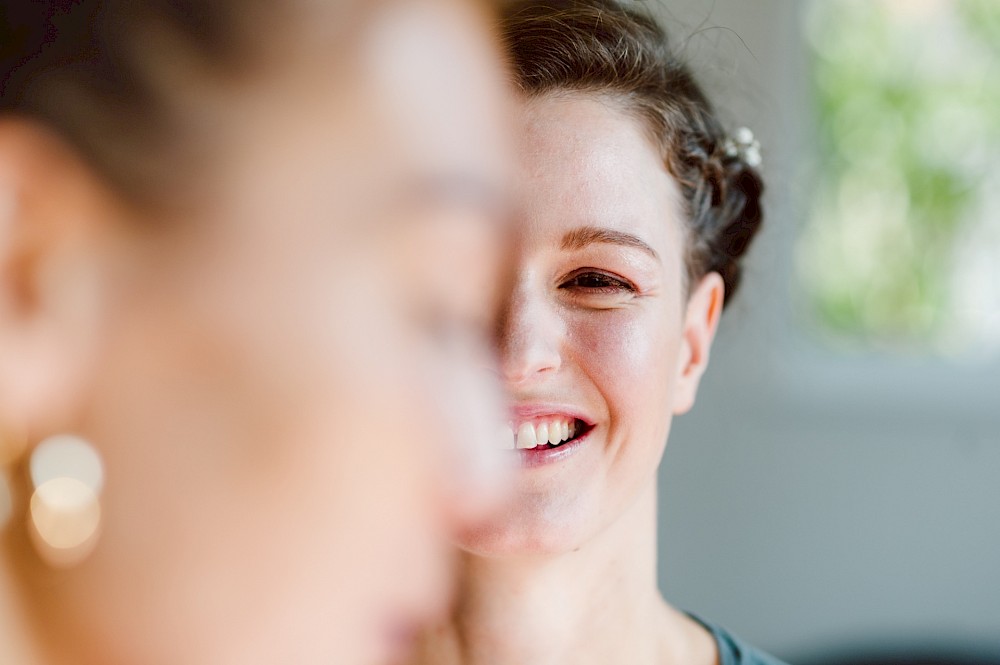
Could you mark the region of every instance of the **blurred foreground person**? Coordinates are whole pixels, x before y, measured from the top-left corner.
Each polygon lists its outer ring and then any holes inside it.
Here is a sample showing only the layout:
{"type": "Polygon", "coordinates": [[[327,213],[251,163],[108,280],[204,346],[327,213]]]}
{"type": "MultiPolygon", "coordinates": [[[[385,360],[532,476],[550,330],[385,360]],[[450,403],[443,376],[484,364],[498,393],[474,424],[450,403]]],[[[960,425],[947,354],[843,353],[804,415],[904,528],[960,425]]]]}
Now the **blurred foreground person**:
{"type": "Polygon", "coordinates": [[[491,386],[477,374],[486,357],[503,238],[500,209],[504,171],[504,85],[483,11],[471,4],[442,0],[372,3],[244,0],[48,1],[6,0],[0,13],[0,572],[0,660],[4,665],[188,663],[374,663],[392,659],[422,616],[439,609],[447,587],[447,559],[436,538],[448,522],[445,472],[467,453],[457,446],[487,446],[496,431],[491,386]]]}

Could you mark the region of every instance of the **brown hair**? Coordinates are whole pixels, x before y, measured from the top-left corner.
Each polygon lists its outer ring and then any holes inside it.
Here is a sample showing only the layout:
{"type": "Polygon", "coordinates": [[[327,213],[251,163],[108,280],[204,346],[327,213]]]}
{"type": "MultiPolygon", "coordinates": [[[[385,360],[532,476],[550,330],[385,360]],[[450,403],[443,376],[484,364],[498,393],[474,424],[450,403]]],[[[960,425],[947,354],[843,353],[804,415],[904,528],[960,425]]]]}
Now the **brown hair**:
{"type": "MultiPolygon", "coordinates": [[[[19,0],[0,7],[0,115],[30,119],[55,132],[125,197],[139,203],[167,203],[180,186],[192,183],[191,166],[204,167],[211,154],[210,142],[225,119],[211,114],[205,96],[227,90],[271,67],[297,44],[305,3],[268,0],[19,0]]],[[[339,0],[330,4],[331,28],[324,38],[348,35],[355,10],[364,3],[339,0]]]]}
{"type": "Polygon", "coordinates": [[[518,85],[525,94],[533,96],[566,90],[614,96],[642,121],[661,151],[667,168],[680,184],[690,223],[687,259],[688,284],[713,271],[723,277],[727,304],[741,281],[740,261],[762,221],[761,203],[762,181],[756,170],[726,145],[726,135],[712,107],[685,64],[670,52],[666,35],[654,19],[638,11],[625,8],[613,0],[518,0],[502,5],[502,33],[518,85]]]}

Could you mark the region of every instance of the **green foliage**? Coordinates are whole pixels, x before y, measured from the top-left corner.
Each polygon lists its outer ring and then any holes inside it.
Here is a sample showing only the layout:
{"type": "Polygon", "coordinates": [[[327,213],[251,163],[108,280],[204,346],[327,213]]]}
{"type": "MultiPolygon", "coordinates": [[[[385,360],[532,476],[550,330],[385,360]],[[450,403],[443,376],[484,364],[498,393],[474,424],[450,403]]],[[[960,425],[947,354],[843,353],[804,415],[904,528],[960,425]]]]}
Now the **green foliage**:
{"type": "Polygon", "coordinates": [[[812,5],[808,26],[813,56],[814,92],[823,169],[811,216],[799,248],[799,271],[814,313],[823,328],[841,338],[863,342],[931,346],[948,330],[956,243],[966,230],[986,174],[1000,166],[1000,2],[992,0],[931,1],[927,0],[821,0],[812,5]]]}

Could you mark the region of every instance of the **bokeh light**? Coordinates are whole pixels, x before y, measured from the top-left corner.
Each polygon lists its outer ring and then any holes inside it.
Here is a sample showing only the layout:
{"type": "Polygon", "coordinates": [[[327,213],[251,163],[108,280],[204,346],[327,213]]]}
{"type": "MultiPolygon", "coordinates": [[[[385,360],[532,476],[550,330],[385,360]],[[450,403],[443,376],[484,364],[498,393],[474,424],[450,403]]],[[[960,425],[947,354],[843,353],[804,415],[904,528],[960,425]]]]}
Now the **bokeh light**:
{"type": "Polygon", "coordinates": [[[90,553],[96,541],[101,521],[101,510],[98,495],[85,483],[75,478],[61,477],[47,481],[36,489],[31,498],[30,513],[31,533],[39,554],[50,564],[56,566],[69,566],[75,564],[90,553]]]}
{"type": "Polygon", "coordinates": [[[84,440],[71,435],[58,435],[42,441],[32,453],[29,471],[34,490],[30,501],[29,532],[40,556],[53,566],[62,567],[75,565],[90,554],[97,541],[101,523],[100,493],[104,482],[104,470],[99,454],[84,440]]]}

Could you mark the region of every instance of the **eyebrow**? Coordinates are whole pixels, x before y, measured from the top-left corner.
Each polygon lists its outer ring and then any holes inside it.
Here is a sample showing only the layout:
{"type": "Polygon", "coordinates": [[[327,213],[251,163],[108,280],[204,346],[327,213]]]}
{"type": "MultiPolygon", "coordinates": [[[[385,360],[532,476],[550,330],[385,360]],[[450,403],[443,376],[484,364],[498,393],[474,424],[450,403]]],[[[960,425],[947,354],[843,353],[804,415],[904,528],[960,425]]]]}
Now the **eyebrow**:
{"type": "Polygon", "coordinates": [[[561,247],[565,250],[579,250],[596,243],[604,243],[615,244],[639,249],[650,255],[653,259],[659,260],[659,255],[650,245],[637,236],[627,232],[592,226],[582,226],[568,232],[563,236],[561,247]]]}

